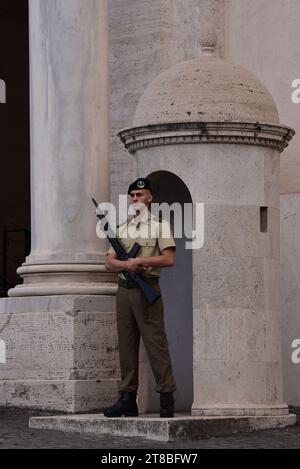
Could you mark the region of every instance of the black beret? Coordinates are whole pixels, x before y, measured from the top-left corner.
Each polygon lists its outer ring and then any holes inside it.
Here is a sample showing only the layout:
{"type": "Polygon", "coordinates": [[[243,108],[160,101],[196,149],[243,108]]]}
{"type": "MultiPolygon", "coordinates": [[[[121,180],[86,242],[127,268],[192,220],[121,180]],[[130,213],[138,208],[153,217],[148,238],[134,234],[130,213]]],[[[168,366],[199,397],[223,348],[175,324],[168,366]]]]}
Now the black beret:
{"type": "Polygon", "coordinates": [[[145,178],[139,178],[130,184],[128,190],[128,192],[129,196],[132,190],[136,190],[147,189],[152,193],[151,181],[149,179],[145,178]]]}

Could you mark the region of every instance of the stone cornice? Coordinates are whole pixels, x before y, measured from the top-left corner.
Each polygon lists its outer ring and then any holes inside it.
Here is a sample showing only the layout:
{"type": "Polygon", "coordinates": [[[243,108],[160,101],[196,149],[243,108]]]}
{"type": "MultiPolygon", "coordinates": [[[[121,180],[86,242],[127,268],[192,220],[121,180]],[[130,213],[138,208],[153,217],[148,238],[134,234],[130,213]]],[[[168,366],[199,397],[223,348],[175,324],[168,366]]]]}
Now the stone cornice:
{"type": "Polygon", "coordinates": [[[137,150],[155,146],[180,144],[205,143],[217,143],[246,144],[264,146],[275,148],[282,152],[296,132],[291,128],[284,126],[269,124],[238,122],[187,122],[183,123],[173,123],[159,124],[123,129],[117,135],[131,154],[137,150]]]}

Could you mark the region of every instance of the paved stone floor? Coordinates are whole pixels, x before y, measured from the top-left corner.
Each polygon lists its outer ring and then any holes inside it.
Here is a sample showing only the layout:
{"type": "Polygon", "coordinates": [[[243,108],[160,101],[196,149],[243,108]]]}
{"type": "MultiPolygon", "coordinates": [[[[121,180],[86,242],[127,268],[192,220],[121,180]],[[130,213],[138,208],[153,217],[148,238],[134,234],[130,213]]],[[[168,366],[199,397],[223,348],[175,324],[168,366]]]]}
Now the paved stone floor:
{"type": "Polygon", "coordinates": [[[138,448],[145,449],[206,449],[217,448],[221,449],[230,448],[268,448],[272,449],[285,448],[300,448],[300,422],[295,426],[287,429],[269,430],[236,435],[232,436],[212,438],[193,441],[170,443],[155,442],[138,438],[108,437],[102,436],[84,435],[72,433],[67,434],[59,431],[39,430],[28,429],[28,420],[31,415],[41,415],[35,412],[24,413],[0,410],[0,449],[17,449],[29,448],[40,449],[47,448],[58,449],[62,448],[77,449],[134,449],[138,448]]]}

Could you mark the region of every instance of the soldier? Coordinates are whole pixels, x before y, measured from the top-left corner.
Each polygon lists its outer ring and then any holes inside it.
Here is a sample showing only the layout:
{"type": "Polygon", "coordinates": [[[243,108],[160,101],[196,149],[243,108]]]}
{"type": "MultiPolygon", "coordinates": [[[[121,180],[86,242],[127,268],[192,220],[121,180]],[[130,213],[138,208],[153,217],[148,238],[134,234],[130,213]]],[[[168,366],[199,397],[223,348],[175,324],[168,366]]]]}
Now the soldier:
{"type": "Polygon", "coordinates": [[[138,409],[136,401],[138,386],[139,345],[141,334],[156,382],[156,390],[160,395],[160,417],[174,417],[174,400],[173,393],[176,389],[164,326],[164,310],[162,298],[157,299],[152,305],[149,304],[143,292],[135,282],[127,281],[122,271],[134,272],[139,274],[154,288],[161,292],[159,284],[160,271],[162,267],[172,267],[174,263],[176,245],[167,220],[160,221],[149,211],[152,198],[151,180],[144,178],[139,178],[130,185],[128,191],[135,216],[119,226],[117,230],[117,236],[125,250],[129,252],[136,241],[141,247],[137,257],[124,261],[118,260],[112,245],[108,250],[105,268],[118,273],[118,287],[116,299],[117,309],[117,324],[121,373],[120,398],[114,405],[104,410],[105,417],[138,416],[138,409]]]}

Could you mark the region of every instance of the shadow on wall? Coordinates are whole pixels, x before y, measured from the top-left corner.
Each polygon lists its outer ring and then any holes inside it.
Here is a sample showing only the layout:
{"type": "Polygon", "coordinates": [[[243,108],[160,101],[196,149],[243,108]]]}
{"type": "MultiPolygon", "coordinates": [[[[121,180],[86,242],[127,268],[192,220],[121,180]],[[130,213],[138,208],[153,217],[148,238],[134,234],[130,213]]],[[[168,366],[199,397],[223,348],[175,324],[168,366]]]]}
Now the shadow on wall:
{"type": "MultiPolygon", "coordinates": [[[[180,238],[175,238],[176,246],[176,258],[175,265],[170,269],[162,269],[161,284],[163,295],[165,310],[165,318],[166,328],[172,360],[174,373],[177,385],[176,397],[176,407],[177,411],[185,411],[190,412],[193,400],[193,326],[192,319],[193,315],[192,306],[192,250],[185,248],[185,237],[180,238]]],[[[158,171],[147,176],[151,181],[154,195],[153,202],[159,203],[166,202],[170,205],[175,202],[179,203],[182,207],[183,214],[183,204],[192,202],[191,194],[183,181],[176,175],[168,171],[158,171]]],[[[149,410],[154,410],[157,400],[154,390],[152,396],[150,392],[149,410]]],[[[171,217],[171,225],[174,232],[174,221],[171,217]]],[[[151,389],[154,389],[154,381],[152,377],[152,382],[151,389]]]]}

